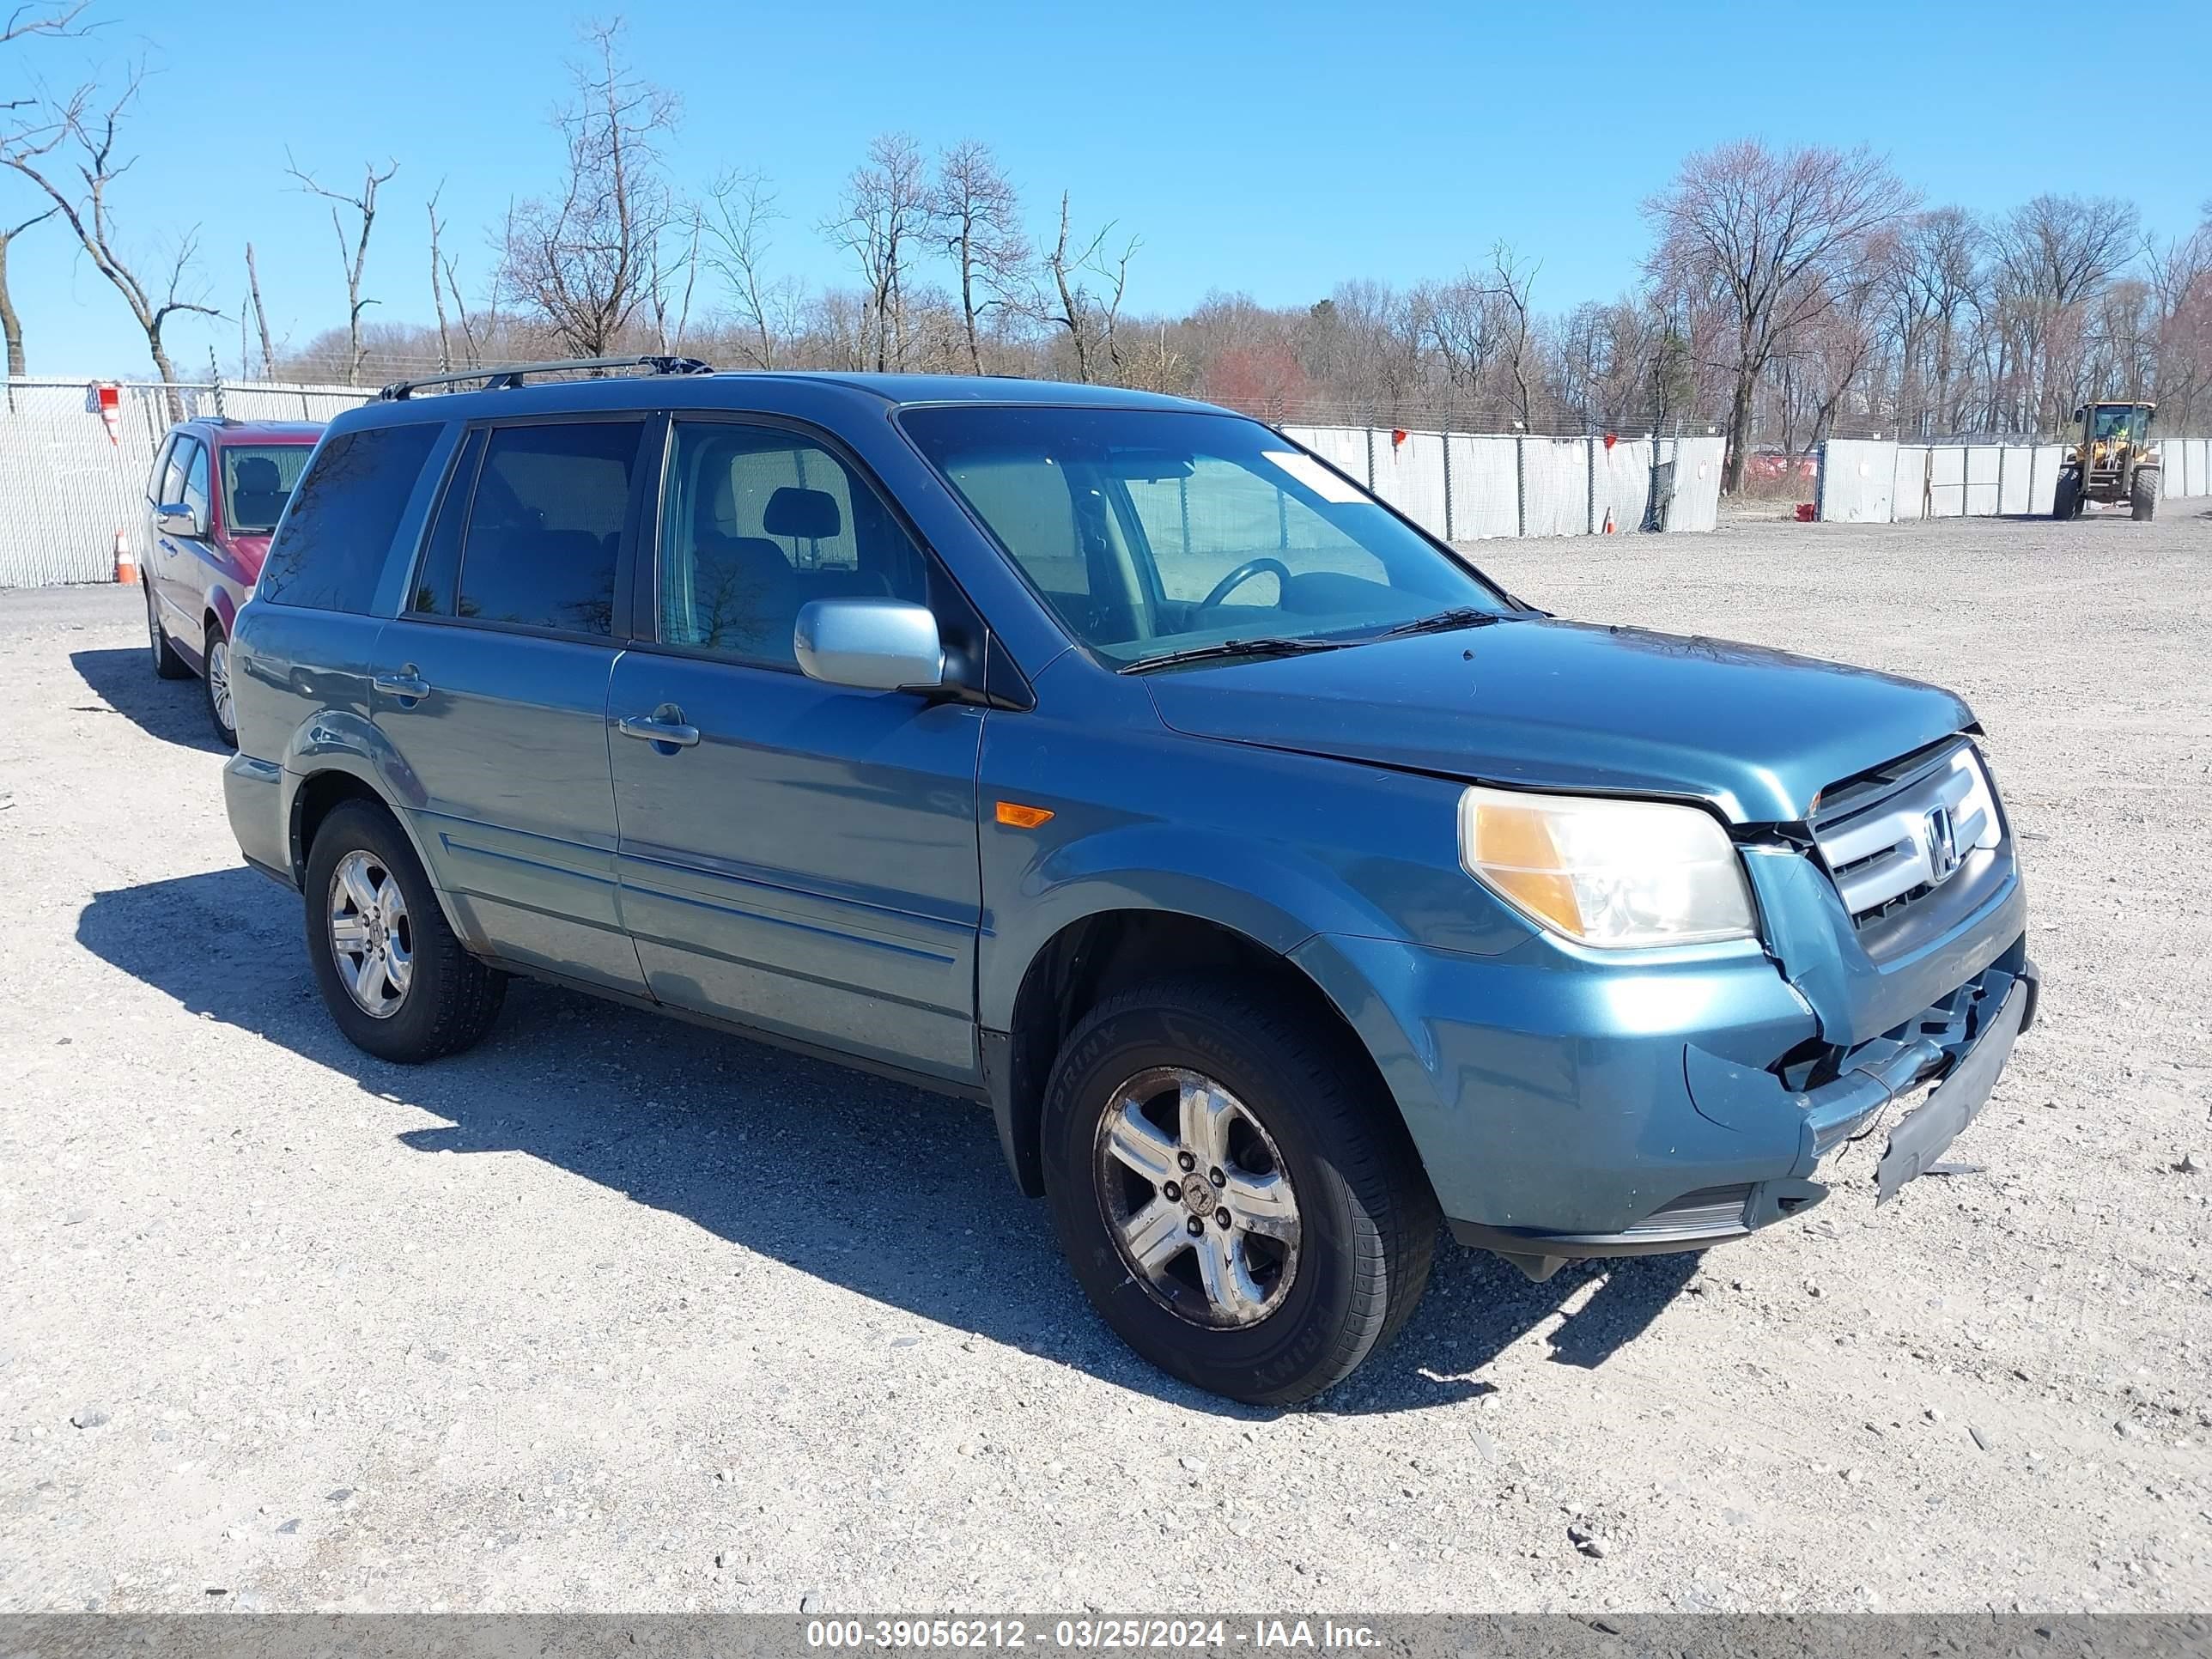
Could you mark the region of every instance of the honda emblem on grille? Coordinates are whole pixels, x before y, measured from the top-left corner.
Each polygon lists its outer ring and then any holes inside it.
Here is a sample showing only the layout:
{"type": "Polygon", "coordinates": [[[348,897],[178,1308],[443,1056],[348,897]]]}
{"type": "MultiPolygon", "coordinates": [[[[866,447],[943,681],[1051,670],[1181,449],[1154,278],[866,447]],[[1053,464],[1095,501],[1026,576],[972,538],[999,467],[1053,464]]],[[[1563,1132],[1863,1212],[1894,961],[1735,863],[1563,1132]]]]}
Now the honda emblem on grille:
{"type": "Polygon", "coordinates": [[[1952,816],[1948,807],[1938,805],[1927,812],[1924,823],[1924,837],[1932,884],[1940,884],[1954,874],[1960,863],[1952,816]]]}

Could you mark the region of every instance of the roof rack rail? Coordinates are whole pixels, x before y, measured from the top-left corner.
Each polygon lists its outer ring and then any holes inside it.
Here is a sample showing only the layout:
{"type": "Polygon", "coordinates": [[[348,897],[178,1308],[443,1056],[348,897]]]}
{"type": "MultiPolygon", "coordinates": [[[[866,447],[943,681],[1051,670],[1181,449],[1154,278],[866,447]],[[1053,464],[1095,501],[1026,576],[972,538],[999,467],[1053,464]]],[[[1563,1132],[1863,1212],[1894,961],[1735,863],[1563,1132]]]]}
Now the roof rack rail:
{"type": "Polygon", "coordinates": [[[647,355],[497,365],[391,383],[382,387],[378,395],[380,401],[404,400],[418,389],[480,380],[485,381],[483,390],[504,390],[521,386],[526,377],[552,373],[618,368],[645,368],[655,374],[694,374],[714,373],[713,365],[697,358],[647,355]]]}

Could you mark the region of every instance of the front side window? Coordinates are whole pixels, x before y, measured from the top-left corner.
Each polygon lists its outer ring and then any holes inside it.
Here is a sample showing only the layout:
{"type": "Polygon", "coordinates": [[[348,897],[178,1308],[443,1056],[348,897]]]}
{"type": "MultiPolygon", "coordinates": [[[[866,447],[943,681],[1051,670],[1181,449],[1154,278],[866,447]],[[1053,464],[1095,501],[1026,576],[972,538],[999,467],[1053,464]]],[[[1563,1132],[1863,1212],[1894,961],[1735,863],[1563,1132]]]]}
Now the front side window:
{"type": "Polygon", "coordinates": [[[615,579],[642,428],[637,421],[548,423],[496,428],[487,441],[462,543],[456,614],[463,617],[599,636],[612,635],[615,579]]]}
{"type": "Polygon", "coordinates": [[[678,421],[665,488],[658,584],[659,640],[765,665],[795,666],[793,634],[799,610],[813,599],[886,596],[926,604],[929,598],[927,560],[870,487],[823,445],[788,430],[705,421],[678,421]]]}
{"type": "Polygon", "coordinates": [[[191,445],[191,453],[185,465],[179,499],[189,511],[196,526],[204,529],[210,523],[208,511],[210,470],[206,446],[195,442],[191,445]]]}
{"type": "Polygon", "coordinates": [[[172,440],[157,486],[157,506],[175,506],[183,501],[185,471],[192,454],[199,447],[197,441],[181,434],[172,440]]]}
{"type": "Polygon", "coordinates": [[[173,434],[165,439],[156,454],[149,478],[147,487],[149,502],[157,507],[173,502],[176,498],[162,493],[170,460],[179,441],[173,434]]]}
{"type": "Polygon", "coordinates": [[[1254,421],[1192,411],[963,405],[908,410],[903,428],[1080,641],[1121,667],[1235,640],[1320,640],[1348,643],[1446,610],[1510,611],[1504,596],[1358,488],[1254,421]]]}
{"type": "Polygon", "coordinates": [[[365,615],[370,606],[405,509],[441,427],[429,422],[362,428],[331,436],[317,449],[264,564],[258,593],[276,603],[365,615]]]}
{"type": "Polygon", "coordinates": [[[246,535],[265,534],[273,530],[313,450],[310,444],[257,446],[229,445],[220,450],[225,525],[231,532],[246,535]]]}

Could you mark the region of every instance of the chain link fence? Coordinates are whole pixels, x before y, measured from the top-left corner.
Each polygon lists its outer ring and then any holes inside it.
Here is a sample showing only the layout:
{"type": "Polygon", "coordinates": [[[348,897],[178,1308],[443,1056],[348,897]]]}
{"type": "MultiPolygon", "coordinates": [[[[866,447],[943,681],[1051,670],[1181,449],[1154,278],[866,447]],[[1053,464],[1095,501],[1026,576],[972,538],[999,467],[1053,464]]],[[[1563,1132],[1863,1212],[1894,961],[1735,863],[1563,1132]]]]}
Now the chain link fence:
{"type": "Polygon", "coordinates": [[[224,416],[246,421],[324,421],[366,400],[370,394],[354,387],[222,383],[124,384],[119,388],[116,428],[112,434],[85,380],[10,379],[0,404],[0,588],[112,580],[119,544],[142,566],[152,550],[146,486],[155,456],[176,411],[186,417],[224,416]]]}

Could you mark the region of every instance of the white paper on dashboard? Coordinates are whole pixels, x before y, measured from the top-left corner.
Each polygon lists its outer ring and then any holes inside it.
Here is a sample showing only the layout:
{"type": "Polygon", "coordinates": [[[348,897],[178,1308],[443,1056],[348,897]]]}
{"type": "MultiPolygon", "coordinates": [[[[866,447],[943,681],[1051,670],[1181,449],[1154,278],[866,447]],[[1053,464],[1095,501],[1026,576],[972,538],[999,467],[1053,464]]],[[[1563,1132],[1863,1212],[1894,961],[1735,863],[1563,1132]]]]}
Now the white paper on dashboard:
{"type": "Polygon", "coordinates": [[[1355,485],[1334,473],[1308,455],[1298,452],[1262,452],[1262,456],[1326,501],[1336,504],[1357,504],[1366,499],[1355,485]]]}

